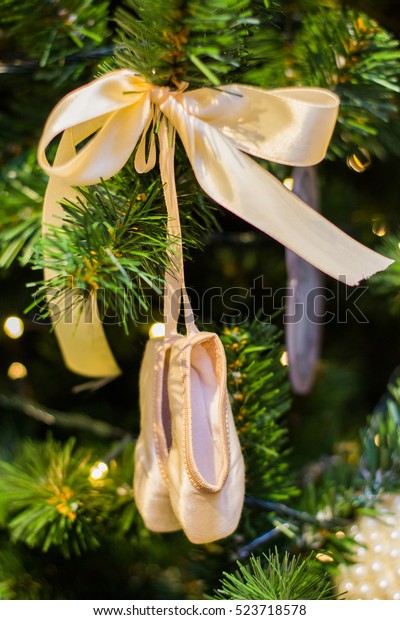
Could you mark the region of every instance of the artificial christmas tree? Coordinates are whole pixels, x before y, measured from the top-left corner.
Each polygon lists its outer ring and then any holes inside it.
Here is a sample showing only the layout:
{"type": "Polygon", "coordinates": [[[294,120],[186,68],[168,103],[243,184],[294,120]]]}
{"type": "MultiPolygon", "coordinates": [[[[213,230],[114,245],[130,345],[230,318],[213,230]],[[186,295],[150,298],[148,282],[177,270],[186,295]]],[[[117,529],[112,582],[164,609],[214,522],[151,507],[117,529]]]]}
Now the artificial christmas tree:
{"type": "MultiPolygon", "coordinates": [[[[290,176],[290,165],[315,163],[324,157],[335,119],[330,113],[340,99],[339,119],[324,163],[318,166],[322,213],[368,247],[397,224],[390,162],[396,162],[398,123],[398,47],[394,37],[369,16],[354,9],[303,2],[293,4],[221,0],[96,3],[78,0],[45,4],[32,0],[17,5],[6,0],[0,3],[2,14],[3,91],[0,241],[3,293],[2,319],[23,317],[24,334],[12,320],[2,338],[5,352],[1,380],[2,425],[0,503],[3,548],[0,554],[1,597],[6,598],[196,598],[215,593],[222,572],[233,572],[236,560],[277,548],[272,562],[280,571],[279,597],[293,579],[309,598],[331,598],[336,567],[352,559],[351,522],[360,512],[372,509],[383,491],[395,492],[396,450],[392,444],[383,479],[375,474],[372,442],[364,440],[361,457],[349,446],[398,361],[395,344],[399,328],[369,291],[358,306],[362,291],[332,284],[320,291],[326,300],[326,333],[313,391],[305,398],[295,397],[290,412],[286,362],[280,327],[285,290],[284,258],[280,247],[256,230],[261,227],[336,277],[350,275],[351,285],[391,262],[341,236],[334,227],[306,209],[278,182],[290,176]],[[173,184],[167,160],[161,177],[151,166],[157,153],[161,162],[174,140],[161,141],[165,117],[179,133],[173,164],[182,230],[182,244],[191,301],[198,325],[207,332],[218,332],[225,349],[230,402],[245,463],[246,493],[240,524],[230,536],[206,545],[191,545],[182,533],[151,534],[136,510],[133,488],[133,454],[139,431],[138,371],[150,325],[162,319],[161,294],[180,231],[170,229],[164,201],[173,184]],[[283,158],[280,150],[267,164],[264,151],[246,143],[257,119],[254,112],[258,96],[283,116],[265,124],[270,142],[308,108],[310,101],[283,101],[289,92],[323,94],[317,139],[321,144],[317,159],[296,161],[288,153],[308,153],[310,133],[292,142],[283,158]],[[59,116],[50,116],[40,148],[40,160],[51,177],[45,200],[58,218],[45,218],[44,236],[39,229],[47,179],[34,160],[42,127],[56,104],[59,116]],[[305,570],[289,564],[287,552],[323,577],[314,594],[305,570]],[[68,366],[92,379],[84,382],[64,367],[49,320],[55,324],[68,366]],[[57,154],[47,151],[52,166],[44,160],[44,146],[65,129],[57,154]],[[65,106],[84,97],[73,123],[65,122],[65,106]],[[47,273],[31,299],[32,266],[47,273]],[[142,131],[117,119],[141,116],[142,131]],[[331,249],[334,237],[350,249],[348,253],[331,249]],[[95,340],[91,340],[93,321],[106,333],[95,340]],[[360,172],[373,162],[361,181],[342,164],[360,172]],[[241,220],[222,211],[216,202],[242,216],[241,220]],[[105,84],[103,94],[84,98],[105,84]],[[82,325],[86,340],[79,345],[82,325]],[[255,186],[257,176],[265,194],[255,186]]],[[[372,281],[371,290],[394,294],[397,263],[372,281]]],[[[396,443],[395,417],[388,436],[396,443]]],[[[193,377],[204,364],[194,363],[193,377]]]]}

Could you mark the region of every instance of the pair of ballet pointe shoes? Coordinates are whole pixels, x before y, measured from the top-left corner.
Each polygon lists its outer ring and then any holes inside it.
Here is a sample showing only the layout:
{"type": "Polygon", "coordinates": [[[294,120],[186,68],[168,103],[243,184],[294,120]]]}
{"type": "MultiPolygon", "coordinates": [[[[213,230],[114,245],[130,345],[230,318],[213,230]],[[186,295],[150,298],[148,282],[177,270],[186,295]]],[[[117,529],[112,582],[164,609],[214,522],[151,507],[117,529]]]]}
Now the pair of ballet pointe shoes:
{"type": "Polygon", "coordinates": [[[236,529],[242,510],[244,495],[244,464],[231,410],[226,385],[226,360],[223,345],[216,334],[198,331],[185,336],[177,334],[148,340],[140,372],[141,431],[136,445],[134,487],[136,504],[147,528],[156,532],[169,532],[182,529],[190,541],[196,544],[203,544],[226,537],[236,529]]]}

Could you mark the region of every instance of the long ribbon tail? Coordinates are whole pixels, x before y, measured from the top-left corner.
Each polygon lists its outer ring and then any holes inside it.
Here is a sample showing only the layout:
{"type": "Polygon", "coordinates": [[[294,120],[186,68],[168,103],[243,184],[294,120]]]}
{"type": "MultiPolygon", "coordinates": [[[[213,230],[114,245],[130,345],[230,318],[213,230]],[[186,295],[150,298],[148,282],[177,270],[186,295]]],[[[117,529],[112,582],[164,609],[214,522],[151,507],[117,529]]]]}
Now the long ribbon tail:
{"type": "Polygon", "coordinates": [[[354,285],[389,266],[393,261],[369,249],[350,237],[308,206],[287,189],[274,177],[248,156],[241,152],[220,130],[188,113],[178,101],[170,98],[160,107],[176,128],[182,141],[200,186],[215,201],[244,220],[272,237],[322,271],[336,279],[350,285],[354,285]]]}
{"type": "MultiPolygon", "coordinates": [[[[47,297],[52,313],[55,334],[66,366],[70,371],[89,377],[105,377],[114,378],[121,373],[107,342],[103,327],[99,317],[95,292],[85,297],[82,290],[72,288],[68,290],[59,291],[52,289],[47,297]]],[[[46,235],[50,226],[62,226],[63,209],[59,202],[61,198],[74,201],[79,193],[60,178],[51,177],[45,195],[43,211],[43,234],[46,235]]],[[[61,140],[57,153],[55,162],[59,165],[73,157],[75,150],[71,132],[66,130],[61,140]]],[[[56,274],[49,264],[44,273],[46,281],[50,281],[56,274]]]]}
{"type": "MultiPolygon", "coordinates": [[[[309,393],[314,382],[321,346],[323,325],[321,321],[324,313],[324,300],[321,289],[324,278],[323,274],[312,265],[301,258],[290,250],[286,249],[285,253],[289,294],[286,299],[285,318],[285,336],[289,365],[289,376],[292,389],[296,394],[305,394],[309,393]]],[[[315,166],[295,167],[292,173],[294,184],[293,192],[315,210],[319,212],[319,193],[317,183],[317,174],[315,166]]]]}
{"type": "MultiPolygon", "coordinates": [[[[66,96],[53,110],[46,124],[38,147],[38,159],[41,166],[50,176],[44,203],[43,216],[43,235],[47,234],[49,226],[62,226],[63,208],[59,203],[61,199],[75,200],[78,193],[72,186],[89,185],[110,177],[120,170],[129,158],[151,115],[149,93],[149,86],[132,72],[121,70],[102,77],[66,96]],[[55,136],[61,132],[62,136],[53,165],[48,164],[45,150],[55,136]],[[78,151],[78,144],[91,136],[90,140],[78,151]]],[[[86,297],[83,291],[72,288],[68,290],[57,291],[53,289],[48,296],[56,335],[66,366],[72,371],[84,376],[114,378],[121,373],[108,344],[99,315],[95,291],[86,297]]],[[[49,282],[57,273],[49,263],[44,275],[49,282]]]]}

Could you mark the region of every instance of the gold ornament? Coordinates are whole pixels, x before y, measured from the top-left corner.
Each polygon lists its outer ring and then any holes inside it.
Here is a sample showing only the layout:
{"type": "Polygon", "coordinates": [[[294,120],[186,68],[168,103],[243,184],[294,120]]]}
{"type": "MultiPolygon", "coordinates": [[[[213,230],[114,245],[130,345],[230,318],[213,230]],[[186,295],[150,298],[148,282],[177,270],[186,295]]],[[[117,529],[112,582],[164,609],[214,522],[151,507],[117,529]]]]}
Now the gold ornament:
{"type": "Polygon", "coordinates": [[[377,517],[363,516],[349,529],[355,540],[359,545],[356,552],[356,563],[348,566],[343,565],[340,569],[340,573],[336,580],[336,586],[339,593],[343,593],[343,598],[351,600],[400,600],[400,495],[385,494],[377,507],[378,511],[377,517]]]}

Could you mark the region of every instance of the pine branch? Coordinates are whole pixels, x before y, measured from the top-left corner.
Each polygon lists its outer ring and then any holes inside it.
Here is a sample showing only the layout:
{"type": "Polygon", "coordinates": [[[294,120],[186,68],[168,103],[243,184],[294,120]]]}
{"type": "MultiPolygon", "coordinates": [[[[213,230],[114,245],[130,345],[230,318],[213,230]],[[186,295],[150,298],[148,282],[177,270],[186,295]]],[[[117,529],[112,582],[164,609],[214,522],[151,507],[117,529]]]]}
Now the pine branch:
{"type": "Polygon", "coordinates": [[[372,292],[376,295],[380,295],[385,298],[390,299],[390,303],[387,304],[388,310],[393,315],[398,316],[400,309],[400,233],[391,235],[387,235],[382,241],[380,250],[384,254],[395,261],[386,270],[372,277],[370,281],[372,292]]]}
{"type": "Polygon", "coordinates": [[[132,68],[140,72],[147,80],[156,84],[176,86],[179,82],[189,81],[191,86],[204,85],[217,86],[222,78],[226,79],[231,72],[235,73],[246,56],[245,42],[252,28],[258,23],[258,19],[252,16],[250,0],[185,0],[141,2],[137,0],[124,0],[125,7],[117,10],[116,19],[119,29],[119,48],[116,54],[116,66],[132,68]]]}
{"type": "Polygon", "coordinates": [[[356,544],[346,527],[357,515],[367,514],[376,515],[376,506],[382,492],[399,490],[400,454],[400,384],[388,386],[388,393],[367,421],[367,425],[361,431],[361,452],[358,456],[342,453],[329,463],[328,467],[315,468],[311,464],[309,468],[318,473],[309,479],[300,499],[298,508],[316,517],[316,523],[304,523],[297,536],[296,543],[298,548],[305,549],[316,548],[324,550],[325,558],[329,557],[333,567],[338,563],[351,561],[356,544]]]}
{"type": "Polygon", "coordinates": [[[258,547],[268,545],[282,534],[282,530],[287,528],[287,524],[284,524],[284,528],[280,525],[275,526],[274,528],[258,536],[253,540],[241,547],[239,549],[235,555],[234,553],[233,559],[245,559],[249,557],[258,547]]]}
{"type": "Polygon", "coordinates": [[[271,513],[275,513],[281,516],[285,516],[295,522],[317,525],[320,528],[328,528],[329,529],[340,525],[343,526],[346,522],[342,519],[319,519],[315,516],[305,511],[300,511],[280,503],[262,500],[252,497],[246,497],[245,500],[246,505],[271,513]]]}
{"type": "Polygon", "coordinates": [[[18,48],[23,54],[30,58],[40,58],[39,64],[42,68],[50,63],[61,62],[68,55],[77,50],[88,49],[100,44],[107,35],[108,24],[107,19],[108,15],[109,3],[103,0],[94,4],[89,0],[64,0],[62,5],[52,2],[37,2],[30,0],[22,0],[16,3],[11,0],[1,0],[0,5],[3,25],[7,25],[7,34],[17,42],[18,48]],[[27,25],[27,15],[29,15],[29,20],[27,25]]]}
{"type": "Polygon", "coordinates": [[[100,509],[100,494],[89,482],[88,454],[75,457],[72,453],[75,441],[71,439],[63,448],[56,442],[48,442],[39,453],[33,443],[26,443],[23,451],[20,465],[0,462],[1,479],[0,484],[0,509],[6,516],[6,523],[13,541],[22,541],[32,547],[38,547],[45,551],[55,545],[59,547],[67,557],[72,552],[76,554],[99,545],[98,537],[94,531],[96,511],[96,503],[100,509]]]}
{"type": "Polygon", "coordinates": [[[323,470],[321,474],[317,479],[308,481],[307,485],[302,491],[301,496],[296,506],[297,510],[303,511],[315,517],[315,523],[305,523],[299,525],[295,540],[295,548],[305,551],[316,550],[323,554],[321,562],[327,563],[327,569],[332,570],[341,562],[347,562],[353,553],[355,544],[347,529],[355,515],[363,511],[366,500],[360,493],[356,480],[357,466],[353,463],[348,463],[343,457],[323,470]]]}
{"type": "MultiPolygon", "coordinates": [[[[32,260],[35,270],[50,266],[56,275],[49,281],[36,283],[34,307],[46,318],[52,309],[45,304],[46,297],[50,296],[56,305],[61,298],[69,299],[72,291],[77,292],[72,303],[76,305],[73,309],[80,312],[88,293],[95,291],[99,304],[101,318],[110,317],[114,324],[122,324],[128,332],[128,320],[137,321],[147,315],[153,294],[161,294],[169,243],[166,231],[166,215],[161,183],[157,173],[138,178],[128,166],[119,174],[100,185],[80,189],[76,202],[63,201],[65,216],[59,227],[52,226],[46,236],[37,247],[37,251],[32,260]]],[[[215,221],[211,210],[201,195],[193,198],[194,186],[193,175],[181,172],[179,185],[183,244],[186,251],[201,246],[204,235],[215,221]]],[[[178,171],[182,170],[181,165],[178,160],[178,171]]],[[[72,309],[67,304],[67,312],[72,309]]]]}
{"type": "MultiPolygon", "coordinates": [[[[23,147],[35,151],[40,131],[51,108],[66,93],[91,78],[96,70],[99,49],[103,56],[110,43],[110,2],[106,0],[94,3],[90,0],[64,0],[60,2],[43,2],[36,0],[23,0],[17,3],[10,0],[0,0],[0,11],[2,18],[2,46],[0,95],[3,103],[0,113],[0,123],[2,127],[0,146],[0,160],[4,161],[15,156],[23,147]]],[[[32,185],[36,181],[32,174],[32,185]]]]}
{"type": "Polygon", "coordinates": [[[183,78],[193,86],[209,85],[218,86],[222,81],[231,83],[241,66],[245,64],[248,53],[246,46],[250,34],[260,21],[253,15],[252,4],[249,0],[188,0],[186,7],[186,12],[184,18],[184,26],[189,35],[183,45],[184,53],[187,64],[183,78]]]}
{"type": "Polygon", "coordinates": [[[102,420],[93,418],[80,413],[70,412],[66,413],[47,408],[28,398],[18,395],[14,395],[2,393],[0,396],[0,405],[5,408],[10,408],[16,411],[19,411],[36,420],[49,426],[57,426],[68,429],[72,431],[83,431],[104,439],[117,439],[131,437],[127,432],[102,420]]]}
{"type": "Polygon", "coordinates": [[[362,455],[360,459],[359,472],[361,483],[365,485],[364,493],[376,498],[383,490],[391,491],[399,489],[400,459],[400,380],[397,384],[388,386],[388,397],[382,406],[378,407],[375,413],[369,418],[367,426],[361,432],[362,455]]]}
{"type": "Polygon", "coordinates": [[[81,304],[85,298],[85,293],[96,291],[100,306],[101,317],[113,317],[127,329],[127,318],[138,320],[141,311],[147,311],[149,307],[148,295],[152,290],[161,294],[160,282],[166,265],[166,217],[160,213],[161,183],[152,183],[145,195],[138,180],[132,189],[130,197],[119,193],[111,183],[81,189],[76,202],[63,201],[65,217],[60,227],[53,227],[40,244],[40,251],[34,258],[34,267],[39,270],[49,265],[57,275],[48,282],[40,283],[35,300],[46,317],[50,310],[45,307],[46,296],[50,293],[55,303],[72,289],[82,290],[81,304]]]}
{"type": "Polygon", "coordinates": [[[137,0],[125,0],[122,7],[117,8],[115,19],[119,28],[118,33],[119,39],[117,43],[118,48],[115,57],[116,65],[122,68],[130,68],[137,71],[150,82],[162,85],[173,83],[176,74],[179,70],[179,50],[180,42],[183,36],[181,0],[155,0],[151,2],[141,2],[137,0]]]}
{"type": "Polygon", "coordinates": [[[0,180],[0,198],[2,207],[0,213],[0,268],[9,268],[18,256],[22,265],[26,265],[32,257],[35,245],[40,235],[41,224],[42,198],[45,186],[45,176],[38,168],[32,155],[25,155],[15,159],[2,169],[0,180]]]}
{"type": "Polygon", "coordinates": [[[6,541],[2,541],[0,555],[0,600],[41,600],[45,599],[49,600],[49,594],[45,580],[37,575],[37,571],[28,572],[25,566],[20,550],[17,545],[13,545],[6,541]]]}
{"type": "Polygon", "coordinates": [[[84,449],[75,449],[75,439],[71,438],[63,445],[49,437],[45,443],[25,442],[13,463],[0,461],[0,522],[8,529],[13,542],[23,541],[30,547],[46,552],[52,548],[58,548],[64,556],[78,555],[90,549],[97,549],[105,538],[128,532],[134,526],[137,517],[132,488],[126,481],[132,479],[132,443],[127,446],[119,460],[119,465],[112,459],[109,464],[108,476],[92,475],[93,456],[84,449]]]}
{"type": "Polygon", "coordinates": [[[285,447],[287,432],[281,421],[283,414],[289,409],[290,403],[287,369],[279,362],[284,350],[281,340],[283,335],[273,325],[256,320],[252,323],[239,325],[224,329],[221,334],[221,339],[226,350],[228,367],[228,387],[234,416],[245,459],[247,472],[246,489],[248,494],[258,498],[278,501],[287,500],[296,494],[293,477],[290,473],[287,460],[288,453],[285,447]]]}
{"type": "Polygon", "coordinates": [[[252,556],[248,565],[244,565],[238,562],[238,569],[233,575],[225,572],[221,583],[221,587],[216,590],[213,598],[219,600],[329,600],[336,599],[333,586],[330,582],[329,577],[320,570],[316,570],[314,558],[310,556],[304,559],[297,557],[291,557],[286,552],[280,561],[276,548],[275,553],[258,557],[252,556]]]}
{"type": "Polygon", "coordinates": [[[364,13],[353,11],[341,11],[337,9],[313,7],[302,15],[301,30],[294,43],[291,76],[292,83],[302,83],[306,85],[325,87],[334,90],[341,98],[340,113],[335,133],[330,146],[330,156],[344,157],[355,151],[357,147],[364,147],[378,156],[382,156],[382,148],[392,150],[397,148],[395,137],[385,130],[388,124],[395,120],[399,107],[399,98],[400,86],[398,70],[400,55],[399,42],[364,13]]]}

